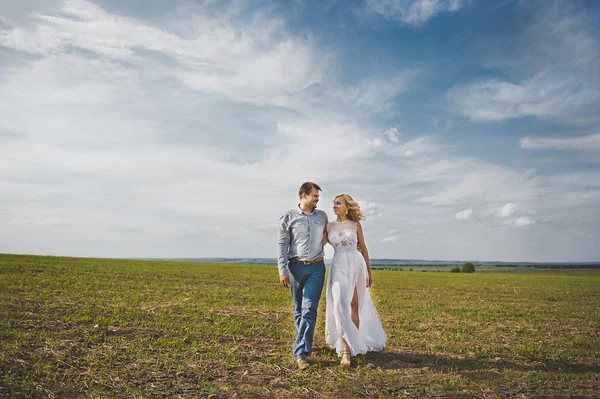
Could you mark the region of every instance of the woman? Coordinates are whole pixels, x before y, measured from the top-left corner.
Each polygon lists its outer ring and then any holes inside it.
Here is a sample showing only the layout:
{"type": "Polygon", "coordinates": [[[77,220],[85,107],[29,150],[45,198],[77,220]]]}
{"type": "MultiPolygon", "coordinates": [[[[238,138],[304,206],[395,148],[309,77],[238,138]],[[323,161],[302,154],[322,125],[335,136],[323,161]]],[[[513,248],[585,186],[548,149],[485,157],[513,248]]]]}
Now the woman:
{"type": "Polygon", "coordinates": [[[371,298],[369,288],[373,282],[368,253],[360,221],[365,219],[361,212],[358,204],[348,194],[340,194],[333,200],[333,210],[338,219],[327,224],[327,233],[323,240],[323,246],[328,242],[334,247],[335,251],[328,280],[326,308],[326,324],[325,335],[327,344],[336,350],[341,359],[342,366],[349,367],[351,363],[351,357],[371,351],[378,351],[384,348],[387,337],[371,298]],[[362,249],[362,253],[356,250],[358,244],[362,249]]]}

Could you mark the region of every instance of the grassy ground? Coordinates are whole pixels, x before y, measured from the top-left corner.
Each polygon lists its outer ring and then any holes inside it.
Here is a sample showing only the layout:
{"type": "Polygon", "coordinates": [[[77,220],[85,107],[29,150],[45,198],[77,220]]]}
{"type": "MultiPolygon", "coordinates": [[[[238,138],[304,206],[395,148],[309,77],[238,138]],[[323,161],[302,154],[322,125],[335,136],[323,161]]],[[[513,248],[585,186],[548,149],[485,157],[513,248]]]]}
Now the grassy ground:
{"type": "Polygon", "coordinates": [[[0,255],[0,397],[140,397],[276,397],[280,398],[417,397],[598,397],[600,390],[600,272],[486,273],[462,274],[423,272],[375,271],[372,293],[389,338],[386,351],[358,357],[350,370],[340,369],[335,353],[324,345],[324,296],[315,340],[314,367],[299,373],[290,354],[294,335],[289,291],[279,287],[276,267],[235,265],[0,255]]]}

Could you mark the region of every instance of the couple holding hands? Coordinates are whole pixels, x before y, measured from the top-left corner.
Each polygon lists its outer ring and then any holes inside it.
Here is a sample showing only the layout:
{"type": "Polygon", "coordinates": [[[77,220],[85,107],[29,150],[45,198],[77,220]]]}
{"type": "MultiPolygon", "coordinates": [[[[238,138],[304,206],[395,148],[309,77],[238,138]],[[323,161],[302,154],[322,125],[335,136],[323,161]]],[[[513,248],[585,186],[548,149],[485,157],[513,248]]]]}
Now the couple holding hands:
{"type": "Polygon", "coordinates": [[[300,204],[282,216],[279,221],[278,250],[278,265],[281,285],[291,290],[296,338],[293,351],[299,369],[307,369],[310,365],[307,359],[311,352],[318,306],[325,278],[324,247],[328,242],[335,249],[328,281],[326,295],[326,316],[325,341],[341,358],[341,366],[350,367],[352,356],[383,349],[387,338],[369,292],[372,281],[369,256],[360,222],[364,218],[357,203],[348,194],[341,194],[335,197],[332,205],[337,220],[329,221],[326,212],[316,209],[321,189],[316,183],[306,182],[299,189],[300,204]]]}

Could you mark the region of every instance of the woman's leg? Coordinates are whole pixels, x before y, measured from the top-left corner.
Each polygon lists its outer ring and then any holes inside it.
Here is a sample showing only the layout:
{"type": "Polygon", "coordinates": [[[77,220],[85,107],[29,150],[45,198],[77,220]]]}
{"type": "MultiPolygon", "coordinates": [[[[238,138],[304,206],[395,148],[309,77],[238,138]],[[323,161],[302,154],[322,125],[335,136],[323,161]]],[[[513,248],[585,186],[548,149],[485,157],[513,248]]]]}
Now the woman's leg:
{"type": "Polygon", "coordinates": [[[343,349],[341,361],[341,365],[345,367],[350,367],[351,363],[351,351],[349,346],[342,336],[340,336],[340,337],[342,341],[343,349]]]}
{"type": "Polygon", "coordinates": [[[358,293],[356,288],[355,286],[353,297],[351,303],[351,316],[352,320],[356,326],[358,328],[359,328],[360,322],[358,309],[359,307],[358,293]]]}
{"type": "MultiPolygon", "coordinates": [[[[351,318],[356,327],[359,328],[360,323],[358,309],[358,294],[355,286],[353,297],[351,301],[351,318]]],[[[341,364],[346,367],[350,366],[351,362],[351,351],[349,346],[342,336],[341,338],[342,342],[343,348],[343,352],[341,364]]]]}
{"type": "Polygon", "coordinates": [[[340,336],[342,342],[343,350],[344,354],[346,352],[350,352],[350,348],[345,339],[340,335],[340,336]]]}

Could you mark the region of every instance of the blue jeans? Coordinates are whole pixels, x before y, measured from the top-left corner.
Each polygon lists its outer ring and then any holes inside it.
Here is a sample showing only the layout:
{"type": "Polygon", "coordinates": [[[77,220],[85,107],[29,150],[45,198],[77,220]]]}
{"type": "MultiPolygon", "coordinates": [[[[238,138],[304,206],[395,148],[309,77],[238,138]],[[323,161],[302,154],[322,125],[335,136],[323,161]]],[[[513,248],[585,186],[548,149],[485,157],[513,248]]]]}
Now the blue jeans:
{"type": "Polygon", "coordinates": [[[296,340],[293,349],[294,356],[297,360],[306,358],[312,352],[312,345],[317,315],[317,310],[324,283],[325,275],[325,263],[322,261],[309,265],[305,265],[291,262],[288,266],[290,271],[290,283],[293,306],[294,321],[296,334],[296,340]]]}

